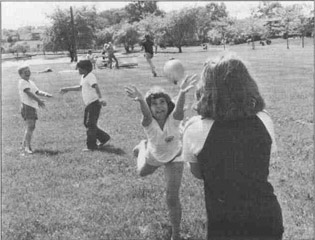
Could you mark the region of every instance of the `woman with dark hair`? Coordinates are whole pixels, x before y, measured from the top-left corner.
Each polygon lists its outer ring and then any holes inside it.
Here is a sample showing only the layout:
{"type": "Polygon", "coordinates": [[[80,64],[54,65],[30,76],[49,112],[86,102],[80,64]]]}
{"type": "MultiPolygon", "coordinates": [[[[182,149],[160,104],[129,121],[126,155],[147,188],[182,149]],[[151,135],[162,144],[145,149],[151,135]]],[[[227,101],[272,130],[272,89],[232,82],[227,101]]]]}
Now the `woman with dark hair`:
{"type": "Polygon", "coordinates": [[[135,147],[134,154],[137,159],[137,166],[139,175],[143,177],[151,174],[161,166],[165,166],[166,194],[166,200],[172,227],[172,240],[180,240],[181,207],[179,193],[183,169],[183,162],[181,158],[182,141],[182,137],[180,129],[181,123],[184,117],[184,105],[186,93],[194,86],[195,76],[185,78],[181,84],[179,94],[175,105],[169,95],[163,89],[156,87],[150,89],[144,97],[137,88],[132,86],[126,88],[127,95],[136,101],[139,102],[142,114],[142,126],[148,139],[141,141],[139,145],[135,147]]]}
{"type": "Polygon", "coordinates": [[[269,114],[264,110],[265,106],[264,101],[259,92],[258,87],[241,60],[233,56],[224,56],[215,61],[210,61],[205,64],[196,92],[197,101],[195,107],[199,115],[192,118],[186,124],[183,137],[183,160],[190,163],[190,170],[194,176],[204,181],[204,186],[207,217],[207,239],[259,239],[278,240],[282,239],[283,229],[282,212],[272,186],[268,181],[270,156],[275,149],[275,142],[273,124],[269,114]]]}

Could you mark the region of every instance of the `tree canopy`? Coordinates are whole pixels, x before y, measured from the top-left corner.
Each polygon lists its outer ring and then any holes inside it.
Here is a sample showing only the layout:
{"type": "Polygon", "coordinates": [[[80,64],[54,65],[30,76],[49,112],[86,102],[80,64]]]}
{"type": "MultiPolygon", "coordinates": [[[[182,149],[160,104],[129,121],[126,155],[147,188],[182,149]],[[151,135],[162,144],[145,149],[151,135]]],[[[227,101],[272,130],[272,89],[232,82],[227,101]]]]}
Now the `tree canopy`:
{"type": "Polygon", "coordinates": [[[140,40],[144,34],[150,34],[154,39],[156,45],[172,46],[177,47],[179,52],[182,52],[182,46],[195,44],[206,43],[220,44],[224,38],[224,42],[237,44],[245,42],[249,38],[256,40],[267,38],[289,36],[293,34],[298,34],[302,36],[311,36],[314,31],[314,18],[311,13],[305,14],[307,7],[301,4],[293,4],[287,7],[283,7],[280,2],[263,1],[257,8],[253,9],[250,17],[241,20],[231,18],[224,3],[218,3],[212,2],[202,7],[187,8],[166,13],[160,10],[156,1],[134,1],[119,9],[114,9],[98,12],[94,6],[90,7],[85,6],[74,10],[74,26],[75,30],[73,35],[69,9],[63,10],[58,8],[48,17],[51,19],[52,25],[45,30],[44,43],[45,50],[55,51],[66,50],[71,51],[72,47],[73,36],[77,40],[76,47],[80,49],[99,48],[106,42],[112,41],[116,44],[122,44],[127,52],[131,51],[140,40]]]}

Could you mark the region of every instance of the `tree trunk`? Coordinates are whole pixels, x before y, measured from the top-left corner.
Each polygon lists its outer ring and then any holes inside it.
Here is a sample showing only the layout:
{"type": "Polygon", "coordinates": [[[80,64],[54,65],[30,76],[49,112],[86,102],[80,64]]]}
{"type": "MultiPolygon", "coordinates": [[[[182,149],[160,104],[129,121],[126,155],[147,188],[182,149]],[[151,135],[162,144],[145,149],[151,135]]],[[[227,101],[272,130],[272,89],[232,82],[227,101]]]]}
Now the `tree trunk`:
{"type": "Polygon", "coordinates": [[[126,53],[129,53],[130,52],[129,47],[129,45],[125,43],[124,42],[124,47],[126,51],[126,53]]]}
{"type": "Polygon", "coordinates": [[[289,49],[289,37],[287,37],[287,49],[289,49]]]}
{"type": "Polygon", "coordinates": [[[304,35],[301,36],[302,40],[302,48],[304,48],[304,35]]]}
{"type": "Polygon", "coordinates": [[[179,53],[182,53],[182,47],[181,46],[177,46],[179,50],[179,53]]]}
{"type": "Polygon", "coordinates": [[[74,62],[74,54],[72,50],[70,50],[69,53],[70,55],[71,63],[74,62]]]}
{"type": "Polygon", "coordinates": [[[70,7],[71,22],[72,34],[72,42],[71,40],[72,50],[71,48],[72,53],[71,62],[75,61],[76,63],[77,61],[77,57],[76,42],[76,38],[75,27],[74,23],[73,12],[72,7],[70,7]]]}

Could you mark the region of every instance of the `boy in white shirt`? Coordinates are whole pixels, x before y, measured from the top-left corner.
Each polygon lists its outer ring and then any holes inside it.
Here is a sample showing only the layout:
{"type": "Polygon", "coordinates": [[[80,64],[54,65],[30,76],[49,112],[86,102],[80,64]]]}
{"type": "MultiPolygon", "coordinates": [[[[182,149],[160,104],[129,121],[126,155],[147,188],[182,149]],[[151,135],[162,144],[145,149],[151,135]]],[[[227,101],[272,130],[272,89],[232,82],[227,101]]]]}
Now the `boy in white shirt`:
{"type": "Polygon", "coordinates": [[[87,130],[87,142],[86,140],[87,148],[83,149],[83,151],[87,151],[96,150],[103,146],[110,140],[110,136],[96,125],[100,114],[101,107],[106,105],[106,101],[102,97],[95,75],[91,73],[93,68],[92,63],[88,60],[82,60],[77,63],[77,69],[79,70],[79,74],[82,75],[80,85],[76,85],[74,86],[61,88],[60,91],[61,93],[65,93],[69,91],[82,91],[82,95],[83,101],[86,106],[84,116],[84,124],[87,130]],[[97,140],[100,142],[97,146],[97,140]]]}
{"type": "Polygon", "coordinates": [[[31,142],[33,133],[35,129],[36,121],[38,119],[37,112],[38,107],[45,107],[44,101],[37,97],[38,96],[52,97],[52,95],[38,89],[34,82],[30,80],[31,73],[30,69],[28,65],[23,65],[18,68],[18,72],[21,78],[19,81],[18,86],[19,94],[22,105],[21,106],[21,114],[24,120],[25,120],[26,128],[23,140],[23,144],[24,152],[28,154],[32,154],[33,152],[31,146],[31,142]]]}

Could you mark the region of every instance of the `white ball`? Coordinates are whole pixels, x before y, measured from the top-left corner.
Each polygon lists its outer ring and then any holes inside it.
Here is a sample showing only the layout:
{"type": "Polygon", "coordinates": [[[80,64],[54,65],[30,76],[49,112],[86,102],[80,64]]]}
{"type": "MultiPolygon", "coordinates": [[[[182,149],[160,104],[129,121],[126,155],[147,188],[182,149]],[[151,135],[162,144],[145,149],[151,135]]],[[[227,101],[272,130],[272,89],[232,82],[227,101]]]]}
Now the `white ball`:
{"type": "Polygon", "coordinates": [[[176,84],[185,77],[185,70],[180,60],[176,59],[171,59],[165,63],[163,70],[166,77],[171,83],[176,84]]]}

